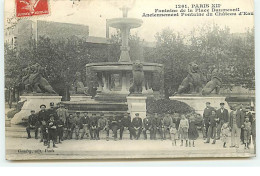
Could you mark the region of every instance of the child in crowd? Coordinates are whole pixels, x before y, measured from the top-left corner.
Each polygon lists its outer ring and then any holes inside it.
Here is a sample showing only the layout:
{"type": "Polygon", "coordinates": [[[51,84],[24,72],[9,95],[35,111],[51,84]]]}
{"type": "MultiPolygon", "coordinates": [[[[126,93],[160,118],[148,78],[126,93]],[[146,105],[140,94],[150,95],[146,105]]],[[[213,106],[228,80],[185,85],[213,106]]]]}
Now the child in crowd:
{"type": "Polygon", "coordinates": [[[57,135],[58,139],[57,142],[59,143],[63,143],[61,142],[63,139],[63,135],[64,131],[63,127],[64,129],[64,124],[61,118],[58,118],[57,123],[57,135]]]}
{"type": "Polygon", "coordinates": [[[172,142],[172,146],[176,145],[174,146],[176,146],[177,132],[176,126],[175,123],[172,123],[171,127],[170,128],[170,133],[172,142]]]}
{"type": "Polygon", "coordinates": [[[222,126],[221,131],[221,139],[223,143],[223,148],[226,148],[226,143],[227,145],[228,138],[230,131],[229,126],[228,128],[228,123],[224,123],[222,126]]]}
{"type": "Polygon", "coordinates": [[[188,139],[188,134],[189,124],[188,119],[184,116],[186,115],[181,115],[181,118],[178,131],[180,133],[181,145],[182,147],[183,145],[183,140],[187,141],[186,142],[186,148],[188,145],[188,141],[187,137],[188,139]]]}
{"type": "Polygon", "coordinates": [[[195,147],[195,141],[199,136],[196,124],[195,123],[195,118],[192,114],[189,119],[189,124],[188,133],[189,143],[189,147],[191,147],[191,140],[192,142],[192,146],[195,147]]]}
{"type": "Polygon", "coordinates": [[[251,135],[251,122],[249,121],[249,117],[246,117],[244,124],[244,137],[245,149],[249,149],[249,143],[251,135]]]}

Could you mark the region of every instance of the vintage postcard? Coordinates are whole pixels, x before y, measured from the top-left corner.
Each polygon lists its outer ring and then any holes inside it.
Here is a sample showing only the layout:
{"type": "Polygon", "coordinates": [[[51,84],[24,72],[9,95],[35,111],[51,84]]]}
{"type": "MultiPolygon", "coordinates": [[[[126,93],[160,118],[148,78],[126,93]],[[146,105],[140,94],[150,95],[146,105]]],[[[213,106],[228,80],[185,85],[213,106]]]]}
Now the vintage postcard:
{"type": "Polygon", "coordinates": [[[5,139],[7,160],[96,159],[197,158],[228,157],[256,157],[255,78],[254,0],[248,0],[112,0],[5,0],[5,20],[4,31],[5,87],[5,139]]]}

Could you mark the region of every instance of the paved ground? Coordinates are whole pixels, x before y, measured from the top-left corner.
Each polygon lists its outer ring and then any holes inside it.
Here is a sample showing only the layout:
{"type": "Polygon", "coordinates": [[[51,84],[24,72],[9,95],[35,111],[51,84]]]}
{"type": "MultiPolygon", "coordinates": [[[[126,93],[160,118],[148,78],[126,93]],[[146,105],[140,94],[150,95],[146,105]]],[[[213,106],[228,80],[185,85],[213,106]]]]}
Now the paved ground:
{"type": "Polygon", "coordinates": [[[196,157],[250,157],[254,156],[252,147],[250,150],[245,150],[242,144],[239,149],[233,148],[223,148],[220,140],[215,145],[211,144],[204,144],[203,139],[198,139],[195,144],[195,147],[180,147],[180,141],[177,141],[177,146],[172,146],[171,140],[163,140],[165,141],[158,140],[154,141],[148,140],[128,140],[116,141],[112,140],[108,141],[103,140],[95,141],[86,139],[84,140],[66,140],[61,144],[57,144],[58,148],[51,148],[47,150],[46,146],[45,146],[37,140],[33,139],[17,138],[7,137],[6,144],[6,158],[10,160],[39,159],[96,159],[105,158],[103,159],[112,158],[177,158],[196,157]]]}

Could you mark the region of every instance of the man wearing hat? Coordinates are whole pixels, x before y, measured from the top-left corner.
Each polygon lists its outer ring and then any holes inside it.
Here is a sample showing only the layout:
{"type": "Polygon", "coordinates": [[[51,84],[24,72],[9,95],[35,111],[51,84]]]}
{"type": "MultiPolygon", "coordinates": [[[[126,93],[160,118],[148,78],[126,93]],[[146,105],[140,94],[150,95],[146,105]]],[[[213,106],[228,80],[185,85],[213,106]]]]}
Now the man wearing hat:
{"type": "MultiPolygon", "coordinates": [[[[69,114],[67,109],[65,109],[64,104],[59,104],[59,108],[56,110],[57,116],[59,120],[60,121],[62,122],[59,122],[65,124],[66,122],[67,117],[68,119],[69,114]]],[[[64,131],[64,127],[60,127],[62,128],[59,130],[64,131]]],[[[64,133],[62,137],[61,136],[61,141],[63,141],[63,139],[64,133]]]]}
{"type": "Polygon", "coordinates": [[[46,105],[42,104],[41,106],[40,104],[40,109],[41,109],[38,114],[38,119],[40,123],[40,135],[41,139],[40,142],[43,142],[44,140],[44,144],[47,145],[47,144],[46,140],[47,142],[46,127],[47,121],[49,120],[49,116],[46,110],[46,105]]]}
{"type": "Polygon", "coordinates": [[[132,139],[132,131],[131,122],[131,118],[130,113],[125,113],[127,114],[124,114],[121,120],[120,127],[120,140],[122,140],[124,130],[129,130],[130,135],[130,139],[132,139]]]}
{"type": "Polygon", "coordinates": [[[109,138],[109,127],[108,120],[105,118],[103,112],[102,114],[101,112],[100,117],[98,120],[97,133],[97,140],[101,139],[99,137],[100,130],[101,131],[105,131],[106,133],[106,139],[108,142],[109,138]]]}
{"type": "Polygon", "coordinates": [[[35,139],[38,139],[38,128],[40,127],[40,123],[39,123],[37,115],[35,114],[35,110],[31,110],[31,114],[28,118],[28,124],[26,128],[27,133],[28,135],[27,139],[31,138],[30,131],[31,129],[35,129],[35,139]]]}
{"type": "Polygon", "coordinates": [[[132,121],[133,135],[136,140],[138,140],[140,137],[140,135],[142,131],[142,120],[139,116],[139,113],[136,113],[135,116],[132,121]]]}
{"type": "Polygon", "coordinates": [[[206,136],[203,136],[204,139],[207,138],[208,134],[209,124],[210,119],[209,118],[212,113],[212,111],[216,111],[215,110],[214,108],[210,106],[210,102],[206,102],[206,108],[204,109],[203,116],[203,122],[205,130],[205,134],[204,135],[206,136]]]}
{"type": "Polygon", "coordinates": [[[55,120],[59,119],[58,118],[58,116],[55,108],[54,107],[54,102],[51,102],[50,105],[50,109],[47,110],[47,111],[50,117],[50,113],[51,114],[53,115],[55,120]]]}
{"type": "Polygon", "coordinates": [[[97,138],[97,130],[98,122],[97,124],[98,121],[97,120],[96,113],[92,113],[92,116],[90,118],[90,128],[89,126],[90,130],[89,128],[91,139],[92,140],[98,139],[97,138]]]}
{"type": "Polygon", "coordinates": [[[224,105],[224,103],[220,103],[220,110],[219,108],[216,112],[217,118],[219,118],[219,123],[217,127],[217,136],[216,138],[217,140],[221,138],[220,137],[221,128],[224,123],[228,122],[229,118],[229,114],[228,110],[224,108],[225,103],[224,105]]]}

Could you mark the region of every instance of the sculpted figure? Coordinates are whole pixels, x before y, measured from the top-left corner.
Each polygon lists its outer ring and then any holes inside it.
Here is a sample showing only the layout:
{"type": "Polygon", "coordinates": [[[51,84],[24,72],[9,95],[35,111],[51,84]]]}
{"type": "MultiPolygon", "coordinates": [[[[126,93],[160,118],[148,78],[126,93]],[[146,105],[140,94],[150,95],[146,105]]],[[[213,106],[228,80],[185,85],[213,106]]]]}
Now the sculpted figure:
{"type": "Polygon", "coordinates": [[[207,95],[211,94],[215,89],[215,93],[218,94],[219,94],[220,88],[222,84],[222,80],[221,78],[220,71],[216,69],[215,68],[212,72],[211,80],[206,84],[202,90],[202,95],[207,95]]]}
{"type": "Polygon", "coordinates": [[[144,78],[143,65],[140,61],[135,61],[137,62],[133,63],[132,67],[133,81],[132,85],[129,90],[130,94],[134,93],[137,94],[141,94],[142,92],[142,87],[144,82],[144,78]]]}
{"type": "Polygon", "coordinates": [[[27,88],[31,88],[33,93],[51,93],[56,94],[56,93],[53,89],[49,83],[45,78],[46,76],[45,71],[46,70],[37,63],[30,67],[29,73],[29,77],[27,79],[25,75],[23,78],[23,80],[26,84],[24,85],[27,85],[27,88]]]}
{"type": "Polygon", "coordinates": [[[27,93],[32,92],[32,88],[30,84],[29,83],[30,69],[30,67],[25,67],[27,68],[22,69],[22,83],[24,87],[24,91],[27,93]]]}
{"type": "Polygon", "coordinates": [[[75,77],[73,81],[73,93],[78,94],[87,94],[88,89],[85,87],[83,83],[81,78],[81,74],[80,72],[76,72],[75,77]]]}
{"type": "Polygon", "coordinates": [[[199,93],[200,89],[201,90],[203,83],[204,81],[205,83],[205,78],[202,74],[200,70],[198,65],[196,63],[192,62],[191,62],[188,67],[188,74],[187,76],[182,82],[178,89],[177,94],[188,93],[199,93]]]}

